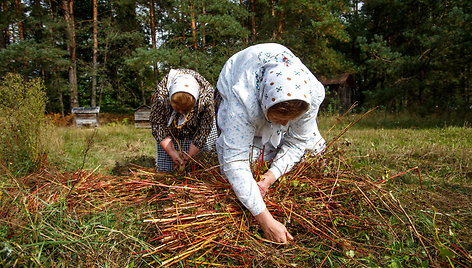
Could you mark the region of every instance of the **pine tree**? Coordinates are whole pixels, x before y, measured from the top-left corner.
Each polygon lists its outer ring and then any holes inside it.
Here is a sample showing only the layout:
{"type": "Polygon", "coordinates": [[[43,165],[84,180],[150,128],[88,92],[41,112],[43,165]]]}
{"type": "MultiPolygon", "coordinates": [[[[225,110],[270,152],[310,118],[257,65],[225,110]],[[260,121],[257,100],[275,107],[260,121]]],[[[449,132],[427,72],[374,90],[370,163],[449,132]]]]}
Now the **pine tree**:
{"type": "Polygon", "coordinates": [[[467,44],[471,42],[470,28],[471,22],[471,6],[470,1],[451,1],[430,0],[421,2],[413,1],[365,1],[361,11],[365,17],[365,36],[360,39],[360,47],[364,54],[364,62],[360,62],[365,70],[363,79],[370,90],[371,101],[379,102],[392,111],[407,109],[422,113],[443,112],[448,110],[465,111],[470,100],[467,92],[470,84],[470,54],[464,53],[467,49],[467,44]]]}
{"type": "Polygon", "coordinates": [[[77,65],[76,50],[77,46],[76,39],[76,33],[73,8],[74,9],[74,0],[63,0],[62,3],[63,4],[64,16],[66,23],[66,35],[68,40],[67,45],[67,49],[69,53],[70,57],[69,76],[70,100],[70,107],[74,108],[79,106],[78,92],[77,85],[77,65]]]}

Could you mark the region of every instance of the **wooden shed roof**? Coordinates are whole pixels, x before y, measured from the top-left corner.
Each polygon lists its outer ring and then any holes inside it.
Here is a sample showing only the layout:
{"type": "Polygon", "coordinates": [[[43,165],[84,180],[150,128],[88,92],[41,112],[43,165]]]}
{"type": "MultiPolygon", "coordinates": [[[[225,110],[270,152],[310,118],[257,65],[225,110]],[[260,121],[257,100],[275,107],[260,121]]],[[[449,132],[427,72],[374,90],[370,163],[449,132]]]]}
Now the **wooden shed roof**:
{"type": "Polygon", "coordinates": [[[148,110],[152,109],[151,108],[150,106],[146,105],[142,105],[138,107],[134,110],[135,112],[143,109],[148,110]]]}
{"type": "Polygon", "coordinates": [[[355,82],[354,77],[349,73],[344,73],[340,74],[328,79],[328,78],[324,76],[320,76],[319,80],[324,86],[331,85],[348,85],[352,88],[356,88],[357,86],[355,82]]]}
{"type": "Polygon", "coordinates": [[[100,110],[100,107],[75,107],[70,111],[74,114],[98,114],[100,110]]]}

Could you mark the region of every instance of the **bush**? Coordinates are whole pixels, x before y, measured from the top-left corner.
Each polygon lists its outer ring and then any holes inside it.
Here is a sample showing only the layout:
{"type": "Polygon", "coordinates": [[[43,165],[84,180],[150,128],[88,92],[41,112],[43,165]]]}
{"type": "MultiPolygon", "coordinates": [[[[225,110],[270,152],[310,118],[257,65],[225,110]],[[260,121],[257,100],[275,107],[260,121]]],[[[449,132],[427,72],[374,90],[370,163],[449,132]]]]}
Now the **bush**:
{"type": "Polygon", "coordinates": [[[30,172],[39,167],[45,154],[44,150],[41,144],[41,131],[44,125],[44,117],[46,101],[47,100],[45,90],[41,79],[24,79],[21,75],[15,74],[6,74],[0,81],[0,167],[1,173],[7,171],[19,174],[30,172]]]}

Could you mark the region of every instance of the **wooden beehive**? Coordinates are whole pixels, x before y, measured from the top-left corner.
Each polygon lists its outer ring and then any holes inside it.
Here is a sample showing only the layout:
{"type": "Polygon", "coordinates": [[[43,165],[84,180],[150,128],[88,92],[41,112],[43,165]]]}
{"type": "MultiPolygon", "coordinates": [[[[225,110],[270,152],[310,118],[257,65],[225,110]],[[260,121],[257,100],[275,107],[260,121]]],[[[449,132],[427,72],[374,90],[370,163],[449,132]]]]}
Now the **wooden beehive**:
{"type": "Polygon", "coordinates": [[[134,113],[134,119],[135,127],[138,128],[151,128],[150,118],[151,108],[151,107],[146,105],[142,105],[136,109],[134,113]]]}
{"type": "Polygon", "coordinates": [[[100,109],[100,107],[77,107],[72,109],[72,113],[74,116],[74,121],[76,126],[79,127],[98,127],[99,123],[98,116],[100,109]]]}

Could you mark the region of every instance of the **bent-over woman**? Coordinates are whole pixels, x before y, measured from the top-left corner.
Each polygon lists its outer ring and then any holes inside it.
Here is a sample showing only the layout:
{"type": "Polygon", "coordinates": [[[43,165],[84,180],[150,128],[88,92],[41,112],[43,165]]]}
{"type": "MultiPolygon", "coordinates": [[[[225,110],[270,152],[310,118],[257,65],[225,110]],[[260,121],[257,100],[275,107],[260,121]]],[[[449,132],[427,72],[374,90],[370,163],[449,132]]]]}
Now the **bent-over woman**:
{"type": "Polygon", "coordinates": [[[152,128],[152,133],[157,142],[156,147],[156,162],[157,170],[165,172],[172,171],[175,167],[184,166],[193,157],[202,150],[211,150],[215,143],[216,139],[216,127],[214,117],[214,90],[208,81],[195,71],[188,69],[171,69],[169,73],[163,78],[157,86],[152,98],[150,120],[152,128]]]}
{"type": "Polygon", "coordinates": [[[218,125],[221,133],[217,141],[217,152],[222,171],[230,183],[239,200],[255,217],[269,240],[285,243],[293,238],[284,225],[274,219],[266,207],[263,198],[269,187],[283,174],[289,172],[305,153],[317,154],[324,149],[326,143],[319,132],[316,119],[319,108],[325,96],[324,87],[300,60],[287,48],[279,44],[268,43],[252,46],[237,53],[228,60],[220,73],[217,85],[217,89],[222,98],[217,117],[218,125]],[[270,168],[257,183],[251,172],[250,162],[255,159],[267,161],[273,159],[270,168]]]}

